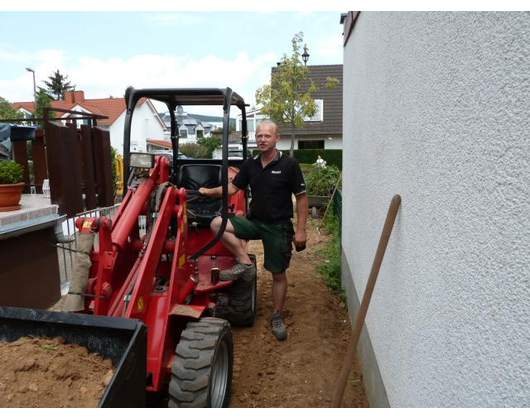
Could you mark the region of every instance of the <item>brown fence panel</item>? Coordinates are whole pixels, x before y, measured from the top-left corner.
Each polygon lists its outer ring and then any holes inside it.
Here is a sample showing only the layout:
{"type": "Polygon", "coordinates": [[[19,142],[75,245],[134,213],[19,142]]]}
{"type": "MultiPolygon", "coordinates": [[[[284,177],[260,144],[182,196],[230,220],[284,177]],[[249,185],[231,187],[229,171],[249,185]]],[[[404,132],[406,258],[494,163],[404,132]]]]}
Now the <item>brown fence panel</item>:
{"type": "Polygon", "coordinates": [[[66,214],[71,217],[84,210],[81,187],[81,164],[77,130],[75,126],[67,127],[61,125],[53,122],[46,122],[46,131],[47,153],[49,168],[51,196],[52,203],[59,205],[59,210],[60,214],[66,214]]]}
{"type": "Polygon", "coordinates": [[[34,180],[36,188],[38,193],[42,193],[43,180],[48,178],[46,158],[46,152],[44,138],[44,134],[43,130],[36,130],[36,139],[32,142],[33,146],[33,164],[34,180]]]}
{"type": "Polygon", "coordinates": [[[93,153],[92,128],[86,124],[81,127],[81,135],[80,139],[81,143],[81,151],[84,180],[84,189],[86,200],[86,210],[90,210],[97,207],[96,192],[95,170],[93,153]]]}
{"type": "Polygon", "coordinates": [[[97,187],[96,188],[98,196],[98,206],[103,207],[114,205],[112,174],[112,164],[110,140],[110,133],[106,130],[96,127],[92,129],[92,138],[94,155],[94,163],[97,187]]]}
{"type": "Polygon", "coordinates": [[[24,188],[23,193],[30,193],[30,179],[28,159],[27,146],[27,141],[13,141],[12,144],[14,156],[15,161],[20,164],[24,167],[24,177],[23,181],[25,184],[24,188]]]}

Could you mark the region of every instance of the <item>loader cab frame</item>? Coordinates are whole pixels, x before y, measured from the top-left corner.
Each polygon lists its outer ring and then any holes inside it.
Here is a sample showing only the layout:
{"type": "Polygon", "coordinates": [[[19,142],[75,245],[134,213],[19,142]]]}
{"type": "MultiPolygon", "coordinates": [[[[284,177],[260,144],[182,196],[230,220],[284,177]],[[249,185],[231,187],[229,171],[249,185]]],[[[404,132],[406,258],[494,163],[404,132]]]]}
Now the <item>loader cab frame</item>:
{"type": "Polygon", "coordinates": [[[123,152],[124,172],[124,180],[129,180],[131,169],[131,154],[130,149],[133,114],[138,101],[144,98],[164,103],[169,111],[171,122],[170,133],[173,155],[173,161],[171,167],[170,179],[171,183],[178,186],[178,174],[182,165],[197,164],[221,164],[221,184],[222,188],[221,209],[222,225],[214,239],[190,258],[195,259],[202,255],[217,243],[225,231],[228,218],[228,179],[229,166],[241,166],[247,158],[248,133],[246,115],[246,105],[242,97],[228,87],[224,89],[211,88],[193,89],[189,88],[177,89],[141,89],[127,88],[125,95],[127,108],[124,127],[124,148],[123,152]],[[179,160],[179,133],[176,116],[176,110],[178,106],[197,106],[200,105],[209,106],[214,105],[223,106],[222,156],[220,160],[193,159],[179,160]],[[243,155],[243,159],[238,162],[229,159],[230,109],[232,105],[238,107],[242,115],[242,133],[241,138],[243,155]]]}

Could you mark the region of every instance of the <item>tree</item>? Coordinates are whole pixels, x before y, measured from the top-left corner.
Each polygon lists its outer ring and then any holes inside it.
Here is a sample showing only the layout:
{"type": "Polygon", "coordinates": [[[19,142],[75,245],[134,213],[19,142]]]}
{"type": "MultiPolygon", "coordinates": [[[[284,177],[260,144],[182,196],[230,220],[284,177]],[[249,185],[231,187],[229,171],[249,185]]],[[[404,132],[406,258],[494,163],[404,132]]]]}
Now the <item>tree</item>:
{"type": "Polygon", "coordinates": [[[207,138],[202,138],[197,140],[197,144],[198,144],[206,150],[206,157],[208,158],[212,158],[213,154],[213,153],[217,148],[221,146],[222,142],[222,139],[218,137],[211,137],[207,138]]]}
{"type": "MultiPolygon", "coordinates": [[[[48,94],[47,90],[41,87],[38,87],[38,91],[36,99],[36,109],[34,117],[43,119],[44,113],[43,109],[46,107],[51,107],[52,100],[53,98],[48,94]]],[[[49,114],[49,118],[53,118],[56,114],[52,112],[49,114]]]]}
{"type": "Polygon", "coordinates": [[[59,100],[63,100],[65,97],[65,92],[75,89],[75,84],[73,87],[68,80],[68,76],[64,76],[57,70],[49,77],[49,81],[44,81],[47,88],[48,92],[54,99],[59,100]]]}
{"type": "Polygon", "coordinates": [[[303,32],[298,32],[292,39],[292,46],[293,52],[290,58],[285,53],[281,62],[271,76],[271,83],[264,86],[256,91],[256,102],[262,106],[262,113],[268,115],[277,123],[282,123],[291,127],[291,139],[290,152],[293,156],[295,140],[295,129],[304,127],[304,118],[313,116],[317,109],[312,94],[318,88],[308,76],[310,70],[302,64],[300,49],[303,42],[303,32]],[[303,89],[306,81],[310,81],[308,87],[303,89]]]}
{"type": "Polygon", "coordinates": [[[2,97],[0,97],[0,119],[20,119],[24,118],[24,114],[20,111],[14,109],[12,105],[12,104],[2,97]]]}

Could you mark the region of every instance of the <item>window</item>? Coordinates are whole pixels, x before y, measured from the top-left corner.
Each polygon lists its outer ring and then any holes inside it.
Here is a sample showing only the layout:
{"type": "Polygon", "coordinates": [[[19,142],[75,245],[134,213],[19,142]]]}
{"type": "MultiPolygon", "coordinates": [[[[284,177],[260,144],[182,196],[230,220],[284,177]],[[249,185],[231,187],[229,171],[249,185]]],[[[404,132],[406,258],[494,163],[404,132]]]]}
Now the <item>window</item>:
{"type": "Polygon", "coordinates": [[[187,137],[188,131],[185,129],[181,129],[180,128],[179,133],[180,138],[186,139],[188,136],[187,137]]]}
{"type": "Polygon", "coordinates": [[[298,141],[298,149],[324,149],[325,141],[323,140],[316,140],[312,141],[298,141]]]}
{"type": "Polygon", "coordinates": [[[315,122],[319,122],[323,121],[323,99],[315,99],[316,110],[315,114],[311,117],[306,117],[305,116],[304,121],[315,122]]]}
{"type": "Polygon", "coordinates": [[[204,138],[203,131],[204,130],[199,130],[199,128],[196,132],[196,135],[198,139],[200,139],[204,138]]]}

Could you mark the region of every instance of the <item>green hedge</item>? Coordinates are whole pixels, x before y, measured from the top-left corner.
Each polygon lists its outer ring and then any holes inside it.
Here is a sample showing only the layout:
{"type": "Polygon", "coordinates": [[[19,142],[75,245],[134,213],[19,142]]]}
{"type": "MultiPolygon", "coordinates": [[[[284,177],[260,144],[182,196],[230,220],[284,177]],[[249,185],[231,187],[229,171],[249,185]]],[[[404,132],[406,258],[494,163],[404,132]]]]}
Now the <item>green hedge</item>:
{"type": "MultiPolygon", "coordinates": [[[[294,156],[298,161],[300,163],[304,163],[311,164],[315,163],[319,154],[327,163],[327,165],[333,165],[337,166],[342,171],[342,150],[336,149],[300,149],[298,150],[294,150],[294,156]]],[[[253,150],[253,156],[259,154],[259,150],[255,149],[257,150],[253,150]]],[[[289,150],[282,150],[282,154],[283,153],[289,154],[289,150]]]]}

